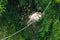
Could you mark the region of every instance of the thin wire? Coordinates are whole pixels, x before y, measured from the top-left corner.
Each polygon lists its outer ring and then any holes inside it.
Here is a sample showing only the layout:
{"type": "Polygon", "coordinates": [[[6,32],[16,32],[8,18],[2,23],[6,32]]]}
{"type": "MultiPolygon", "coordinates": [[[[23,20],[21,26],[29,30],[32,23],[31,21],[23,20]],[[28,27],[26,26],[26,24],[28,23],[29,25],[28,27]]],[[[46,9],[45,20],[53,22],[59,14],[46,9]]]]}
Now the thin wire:
{"type": "Polygon", "coordinates": [[[29,24],[20,30],[9,36],[1,39],[2,40],[4,40],[13,36],[22,31],[31,25],[33,22],[29,24]]]}
{"type": "MultiPolygon", "coordinates": [[[[30,26],[33,22],[29,24],[20,30],[16,32],[11,35],[1,39],[2,40],[4,40],[13,36],[22,31],[30,26]]],[[[43,12],[43,15],[51,3],[53,1],[50,1],[47,6],[43,12]]]]}
{"type": "Polygon", "coordinates": [[[49,6],[52,2],[52,0],[48,3],[48,4],[45,9],[42,13],[44,14],[46,10],[47,10],[49,6]]]}

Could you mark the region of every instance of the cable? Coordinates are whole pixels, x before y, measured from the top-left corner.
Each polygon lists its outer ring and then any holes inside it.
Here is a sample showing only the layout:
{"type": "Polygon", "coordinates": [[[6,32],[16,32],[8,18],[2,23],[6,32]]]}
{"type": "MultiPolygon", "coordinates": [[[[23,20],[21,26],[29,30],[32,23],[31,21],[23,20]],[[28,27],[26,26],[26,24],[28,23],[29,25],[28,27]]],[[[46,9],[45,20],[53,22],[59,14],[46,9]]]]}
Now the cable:
{"type": "Polygon", "coordinates": [[[31,25],[33,22],[29,24],[20,30],[16,32],[11,35],[1,39],[2,40],[4,40],[13,36],[22,31],[31,25]]]}
{"type": "Polygon", "coordinates": [[[42,13],[44,14],[45,12],[48,8],[52,1],[52,0],[48,3],[48,4],[45,9],[42,13]]]}

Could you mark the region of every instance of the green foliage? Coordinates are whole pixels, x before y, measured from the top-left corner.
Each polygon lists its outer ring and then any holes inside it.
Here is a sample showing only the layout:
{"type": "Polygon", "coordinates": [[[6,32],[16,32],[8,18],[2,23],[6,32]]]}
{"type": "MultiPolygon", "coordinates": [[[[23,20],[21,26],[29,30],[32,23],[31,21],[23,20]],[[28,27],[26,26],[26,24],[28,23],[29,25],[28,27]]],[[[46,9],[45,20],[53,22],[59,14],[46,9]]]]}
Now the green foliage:
{"type": "MultiPolygon", "coordinates": [[[[0,39],[4,38],[12,34],[25,27],[28,20],[28,16],[33,13],[37,11],[42,12],[43,12],[50,0],[0,0],[0,14],[3,14],[1,15],[0,16],[0,39]]],[[[43,18],[37,22],[36,21],[36,25],[35,23],[31,25],[26,29],[15,35],[5,40],[60,40],[60,7],[59,0],[53,0],[52,3],[48,8],[45,13],[45,17],[44,15],[43,18]]]]}
{"type": "Polygon", "coordinates": [[[19,0],[19,4],[22,6],[26,5],[26,0],[19,0]]]}
{"type": "Polygon", "coordinates": [[[0,0],[0,13],[1,13],[5,12],[5,8],[6,10],[5,5],[7,4],[7,0],[0,0]]]}
{"type": "Polygon", "coordinates": [[[53,0],[57,3],[60,3],[60,0],[53,0]]]}

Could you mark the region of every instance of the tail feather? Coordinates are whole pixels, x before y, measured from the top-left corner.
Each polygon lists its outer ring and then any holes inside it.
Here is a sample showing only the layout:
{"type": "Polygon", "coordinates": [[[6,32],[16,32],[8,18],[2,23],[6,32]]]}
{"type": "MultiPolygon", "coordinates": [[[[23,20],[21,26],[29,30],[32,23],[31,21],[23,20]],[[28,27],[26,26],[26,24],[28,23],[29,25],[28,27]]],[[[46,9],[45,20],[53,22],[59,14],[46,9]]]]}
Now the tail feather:
{"type": "Polygon", "coordinates": [[[31,21],[30,19],[27,23],[27,24],[31,23],[31,21]]]}

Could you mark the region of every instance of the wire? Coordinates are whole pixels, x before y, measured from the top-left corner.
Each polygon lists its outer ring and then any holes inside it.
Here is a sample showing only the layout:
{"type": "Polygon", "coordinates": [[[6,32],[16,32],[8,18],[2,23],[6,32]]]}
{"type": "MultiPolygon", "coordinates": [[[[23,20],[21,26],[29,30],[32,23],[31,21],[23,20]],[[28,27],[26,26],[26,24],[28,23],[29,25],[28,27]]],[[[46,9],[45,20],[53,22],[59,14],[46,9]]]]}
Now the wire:
{"type": "Polygon", "coordinates": [[[1,39],[2,40],[4,40],[13,36],[22,31],[31,25],[33,22],[29,24],[20,30],[16,32],[11,35],[1,39]]]}
{"type": "MultiPolygon", "coordinates": [[[[2,40],[4,40],[13,36],[22,31],[30,26],[33,22],[29,24],[20,30],[16,32],[11,35],[1,39],[2,40]]],[[[53,1],[50,1],[47,6],[43,12],[43,15],[51,3],[53,1]]]]}
{"type": "Polygon", "coordinates": [[[48,4],[45,9],[42,13],[44,14],[45,12],[48,8],[52,1],[52,0],[48,3],[48,4]]]}

